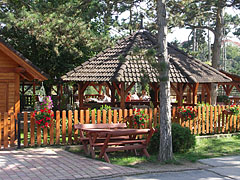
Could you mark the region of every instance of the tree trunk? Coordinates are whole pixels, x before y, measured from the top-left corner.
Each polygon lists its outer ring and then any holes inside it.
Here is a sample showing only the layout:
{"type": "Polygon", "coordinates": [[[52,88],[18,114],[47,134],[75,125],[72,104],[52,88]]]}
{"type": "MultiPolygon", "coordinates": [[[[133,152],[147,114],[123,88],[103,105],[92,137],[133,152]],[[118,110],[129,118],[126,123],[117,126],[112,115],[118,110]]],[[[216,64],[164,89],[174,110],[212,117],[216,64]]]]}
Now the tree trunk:
{"type": "Polygon", "coordinates": [[[165,0],[158,0],[157,3],[157,12],[158,34],[158,58],[159,64],[161,61],[161,65],[164,61],[166,68],[160,72],[160,141],[159,154],[158,158],[160,162],[164,162],[170,160],[172,160],[173,156],[172,149],[172,145],[171,124],[171,117],[170,96],[170,91],[169,70],[169,63],[167,49],[167,42],[166,38],[167,34],[166,10],[166,5],[165,0]]]}
{"type": "MultiPolygon", "coordinates": [[[[220,2],[218,8],[217,12],[216,23],[216,27],[214,33],[214,40],[212,56],[212,67],[219,69],[219,65],[221,54],[221,44],[223,36],[223,28],[224,24],[223,19],[223,8],[221,3],[220,2]]],[[[216,83],[212,83],[211,86],[211,98],[212,105],[214,105],[216,104],[217,94],[218,87],[216,83]]]]}

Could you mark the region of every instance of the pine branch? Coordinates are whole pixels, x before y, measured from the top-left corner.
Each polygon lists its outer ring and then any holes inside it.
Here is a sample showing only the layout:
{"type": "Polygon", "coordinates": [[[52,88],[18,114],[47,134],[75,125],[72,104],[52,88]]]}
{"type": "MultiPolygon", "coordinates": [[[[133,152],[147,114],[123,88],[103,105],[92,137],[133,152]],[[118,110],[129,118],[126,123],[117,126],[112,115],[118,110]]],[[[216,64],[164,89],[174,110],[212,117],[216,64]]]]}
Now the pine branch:
{"type": "Polygon", "coordinates": [[[214,29],[208,26],[203,26],[199,25],[195,26],[187,23],[184,24],[194,29],[207,29],[213,32],[214,33],[215,33],[214,29]]]}

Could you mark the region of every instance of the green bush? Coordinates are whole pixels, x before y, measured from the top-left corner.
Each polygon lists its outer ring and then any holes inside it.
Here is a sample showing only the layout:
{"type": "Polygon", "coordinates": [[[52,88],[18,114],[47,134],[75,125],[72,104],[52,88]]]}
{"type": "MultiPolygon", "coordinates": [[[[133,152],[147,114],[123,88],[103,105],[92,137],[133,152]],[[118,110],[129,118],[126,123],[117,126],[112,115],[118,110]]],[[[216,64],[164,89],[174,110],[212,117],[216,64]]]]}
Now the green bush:
{"type": "MultiPolygon", "coordinates": [[[[174,153],[179,152],[185,152],[189,150],[190,148],[194,148],[196,143],[195,136],[190,133],[192,132],[188,129],[190,128],[185,128],[178,124],[174,123],[172,125],[172,137],[173,151],[174,153]]],[[[149,153],[153,154],[159,152],[159,143],[160,135],[159,126],[156,127],[157,131],[154,134],[150,141],[148,148],[149,153]]]]}
{"type": "Polygon", "coordinates": [[[178,124],[174,123],[172,125],[172,136],[173,152],[185,152],[192,148],[194,148],[196,144],[195,136],[192,134],[191,133],[190,129],[185,127],[185,128],[178,124]]]}

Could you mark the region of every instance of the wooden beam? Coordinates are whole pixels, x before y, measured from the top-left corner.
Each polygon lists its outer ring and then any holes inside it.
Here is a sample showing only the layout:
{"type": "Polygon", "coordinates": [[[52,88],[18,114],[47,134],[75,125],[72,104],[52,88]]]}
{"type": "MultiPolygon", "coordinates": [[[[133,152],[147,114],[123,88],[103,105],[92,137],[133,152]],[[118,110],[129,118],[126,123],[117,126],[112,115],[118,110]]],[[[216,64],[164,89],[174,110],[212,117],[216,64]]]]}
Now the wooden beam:
{"type": "Polygon", "coordinates": [[[177,88],[179,91],[179,95],[177,96],[178,102],[178,106],[182,106],[183,102],[183,93],[184,87],[183,83],[177,83],[177,88]]]}
{"type": "Polygon", "coordinates": [[[20,67],[0,67],[0,73],[7,73],[11,72],[18,73],[22,73],[26,71],[24,68],[20,67]]]}
{"type": "Polygon", "coordinates": [[[126,95],[128,93],[135,84],[135,82],[133,82],[129,85],[130,86],[126,88],[125,93],[126,95]]]}
{"type": "Polygon", "coordinates": [[[115,82],[112,82],[115,89],[116,89],[119,96],[121,95],[121,93],[119,88],[115,82]]]}
{"type": "Polygon", "coordinates": [[[239,85],[235,85],[236,89],[240,92],[240,86],[239,85]]]}
{"type": "Polygon", "coordinates": [[[121,82],[121,87],[120,91],[121,93],[120,94],[121,98],[120,107],[121,109],[125,109],[125,82],[121,82]]]}
{"type": "Polygon", "coordinates": [[[82,91],[83,83],[84,82],[79,82],[78,85],[78,94],[79,108],[80,110],[83,106],[83,92],[85,91],[82,91]]]}
{"type": "Polygon", "coordinates": [[[28,80],[29,81],[33,81],[34,80],[33,77],[29,77],[28,75],[22,73],[18,73],[22,78],[28,80]]]}
{"type": "Polygon", "coordinates": [[[178,89],[172,84],[174,83],[170,83],[171,87],[175,92],[178,97],[180,95],[178,89]]]}

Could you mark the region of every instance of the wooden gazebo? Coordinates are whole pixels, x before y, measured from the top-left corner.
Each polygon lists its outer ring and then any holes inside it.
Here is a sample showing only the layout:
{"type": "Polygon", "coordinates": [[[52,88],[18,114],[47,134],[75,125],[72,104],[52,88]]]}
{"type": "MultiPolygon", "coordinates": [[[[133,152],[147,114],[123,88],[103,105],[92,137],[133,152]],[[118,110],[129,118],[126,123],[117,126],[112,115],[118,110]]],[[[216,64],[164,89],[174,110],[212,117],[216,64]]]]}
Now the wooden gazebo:
{"type": "MultiPolygon", "coordinates": [[[[83,105],[83,98],[84,92],[88,85],[94,82],[105,82],[109,87],[111,91],[111,102],[114,103],[114,95],[116,90],[121,98],[120,108],[125,108],[125,98],[129,90],[133,87],[135,83],[141,83],[147,77],[147,81],[155,92],[154,105],[157,105],[160,78],[156,70],[149,62],[149,57],[146,55],[153,51],[152,50],[156,48],[157,42],[156,37],[146,30],[140,30],[118,42],[113,48],[109,48],[74,69],[62,77],[63,81],[72,81],[78,83],[78,94],[80,109],[83,105]]],[[[232,79],[208,65],[205,64],[200,61],[195,59],[172,45],[168,43],[168,49],[170,65],[170,74],[171,90],[177,97],[178,105],[182,105],[183,96],[185,91],[187,91],[187,102],[193,104],[197,104],[197,93],[200,86],[202,90],[202,95],[204,97],[206,93],[208,102],[211,102],[210,91],[211,83],[226,82],[230,82],[232,79]]]]}
{"type": "Polygon", "coordinates": [[[45,74],[30,61],[27,59],[25,57],[2,40],[0,38],[0,112],[6,112],[10,113],[12,112],[19,113],[20,111],[20,82],[25,81],[34,83],[34,80],[41,81],[47,80],[47,78],[45,74]]]}
{"type": "MultiPolygon", "coordinates": [[[[224,91],[226,95],[226,96],[230,96],[231,93],[234,88],[236,88],[236,89],[239,93],[240,95],[240,76],[232,73],[221,70],[220,71],[227,76],[233,80],[230,82],[219,82],[218,85],[219,87],[222,86],[224,91]]],[[[240,97],[230,97],[230,99],[232,99],[236,104],[236,101],[239,105],[240,97]]]]}

